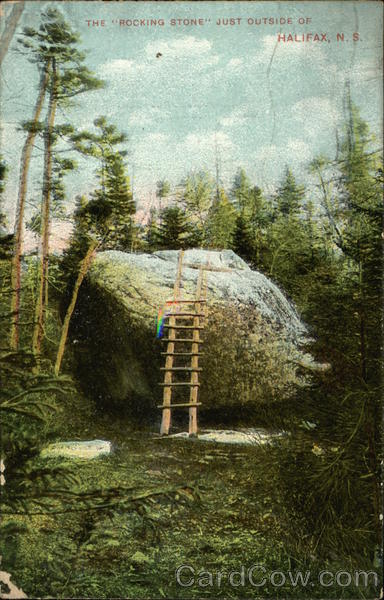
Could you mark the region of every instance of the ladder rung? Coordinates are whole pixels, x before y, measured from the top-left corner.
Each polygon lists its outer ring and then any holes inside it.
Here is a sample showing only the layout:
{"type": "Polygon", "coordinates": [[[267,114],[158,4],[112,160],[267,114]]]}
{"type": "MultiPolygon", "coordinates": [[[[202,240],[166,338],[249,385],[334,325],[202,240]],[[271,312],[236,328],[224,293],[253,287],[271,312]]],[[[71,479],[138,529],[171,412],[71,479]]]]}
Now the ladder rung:
{"type": "Polygon", "coordinates": [[[160,370],[165,371],[191,371],[193,372],[202,371],[202,368],[196,367],[197,368],[191,367],[171,367],[169,368],[165,367],[161,367],[160,370]]]}
{"type": "Polygon", "coordinates": [[[183,299],[185,300],[167,300],[166,303],[178,304],[180,303],[185,304],[185,303],[189,304],[202,303],[206,303],[207,301],[206,299],[202,299],[198,300],[194,299],[189,300],[183,299]]]}
{"type": "Polygon", "coordinates": [[[164,324],[163,327],[169,329],[190,329],[194,330],[194,329],[198,330],[202,330],[205,328],[202,326],[196,326],[190,325],[186,326],[182,325],[178,325],[164,324]]]}
{"type": "Polygon", "coordinates": [[[164,409],[170,409],[178,407],[196,407],[202,405],[202,403],[198,402],[194,403],[178,403],[170,405],[158,405],[157,408],[164,409]]]}
{"type": "Polygon", "coordinates": [[[185,386],[194,387],[199,387],[200,385],[200,383],[182,382],[172,382],[168,383],[159,383],[158,385],[165,387],[185,386]]]}
{"type": "Polygon", "coordinates": [[[166,315],[165,316],[166,318],[171,317],[187,317],[191,316],[196,317],[203,317],[207,316],[203,313],[183,312],[176,312],[174,313],[169,313],[166,315]]]}
{"type": "Polygon", "coordinates": [[[194,340],[191,338],[180,338],[176,339],[166,338],[161,338],[161,341],[174,342],[183,342],[196,343],[200,343],[198,344],[205,343],[201,340],[194,340]]]}
{"type": "Polygon", "coordinates": [[[161,352],[161,355],[172,356],[203,356],[204,354],[205,353],[195,352],[197,353],[191,352],[161,352]]]}

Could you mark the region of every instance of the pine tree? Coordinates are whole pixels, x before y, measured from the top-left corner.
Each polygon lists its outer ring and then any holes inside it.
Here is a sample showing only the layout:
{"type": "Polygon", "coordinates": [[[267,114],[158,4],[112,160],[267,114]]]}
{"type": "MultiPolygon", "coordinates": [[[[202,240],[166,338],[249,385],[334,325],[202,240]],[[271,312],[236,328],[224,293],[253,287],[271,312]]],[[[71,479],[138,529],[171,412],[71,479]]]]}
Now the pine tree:
{"type": "Polygon", "coordinates": [[[160,221],[157,235],[157,239],[159,247],[165,249],[178,249],[188,247],[188,238],[189,230],[186,213],[179,207],[174,205],[163,209],[160,215],[160,221]]]}
{"type": "Polygon", "coordinates": [[[374,514],[379,538],[378,514],[380,510],[379,471],[379,458],[377,452],[379,441],[378,423],[380,410],[377,394],[380,383],[381,367],[377,352],[382,342],[382,275],[383,271],[382,236],[383,211],[382,206],[382,180],[377,176],[381,163],[379,154],[371,151],[374,140],[370,134],[367,124],[361,119],[358,109],[349,101],[349,120],[346,126],[338,165],[341,173],[340,192],[342,197],[341,214],[342,249],[346,257],[352,262],[350,272],[354,282],[354,303],[356,336],[356,355],[351,357],[357,369],[357,373],[361,379],[361,387],[366,390],[366,400],[364,404],[364,419],[362,428],[366,443],[366,461],[372,478],[374,514]]]}
{"type": "Polygon", "coordinates": [[[233,239],[233,248],[235,252],[245,260],[250,262],[252,260],[254,252],[253,237],[253,233],[250,224],[248,220],[244,215],[240,213],[236,218],[236,222],[233,239]]]}
{"type": "Polygon", "coordinates": [[[33,146],[39,127],[39,119],[42,110],[49,79],[50,58],[41,70],[39,90],[34,111],[33,121],[28,124],[28,133],[23,148],[21,157],[19,186],[16,210],[16,215],[14,233],[14,247],[11,271],[11,286],[12,290],[11,303],[11,308],[12,318],[10,336],[10,347],[15,350],[19,347],[19,338],[20,303],[21,293],[21,257],[23,249],[24,225],[24,218],[27,189],[28,175],[33,146]]]}
{"type": "Polygon", "coordinates": [[[214,199],[208,213],[206,229],[207,231],[207,243],[210,248],[221,249],[231,248],[233,243],[233,239],[236,221],[236,214],[233,206],[226,195],[224,189],[220,188],[218,191],[218,197],[214,199]]]}
{"type": "Polygon", "coordinates": [[[251,185],[247,175],[243,168],[239,168],[235,176],[231,190],[231,194],[230,194],[232,201],[239,212],[243,213],[249,205],[250,198],[251,194],[251,185]]]}
{"type": "MultiPolygon", "coordinates": [[[[309,396],[300,398],[301,408],[306,406],[309,420],[316,423],[314,434],[298,444],[292,441],[293,464],[284,461],[284,471],[279,472],[286,492],[281,502],[288,503],[293,511],[300,501],[303,520],[316,541],[317,552],[329,557],[330,551],[350,557],[359,564],[372,565],[375,549],[381,541],[380,514],[379,422],[381,386],[378,353],[381,344],[382,268],[381,240],[382,220],[382,181],[380,177],[380,156],[375,150],[366,124],[362,121],[356,108],[349,102],[348,115],[336,160],[317,158],[310,166],[318,178],[323,210],[322,217],[312,209],[310,202],[306,201],[306,212],[300,220],[303,228],[303,242],[291,246],[306,272],[290,275],[289,261],[277,264],[276,277],[288,286],[290,277],[295,281],[292,292],[302,311],[303,317],[311,326],[316,341],[311,351],[333,366],[326,377],[318,376],[309,396]],[[317,461],[309,458],[314,449],[322,452],[317,461]],[[296,475],[297,463],[306,477],[296,475]]],[[[297,222],[297,218],[285,217],[286,225],[297,222]]],[[[284,239],[280,230],[279,239],[284,239]]]]}
{"type": "Polygon", "coordinates": [[[190,173],[181,184],[180,189],[180,198],[187,212],[191,219],[191,224],[194,230],[195,243],[205,246],[207,242],[206,223],[208,212],[212,204],[215,187],[215,183],[211,175],[205,171],[190,173]]]}
{"type": "Polygon", "coordinates": [[[268,256],[269,250],[267,240],[267,231],[273,219],[271,207],[264,198],[262,190],[258,186],[254,186],[249,193],[249,198],[246,206],[244,209],[244,216],[249,222],[252,232],[252,239],[250,261],[255,268],[264,269],[268,261],[268,256]]]}
{"type": "Polygon", "coordinates": [[[148,220],[146,224],[145,229],[144,239],[148,249],[152,250],[156,248],[157,244],[158,219],[158,214],[155,208],[152,207],[150,210],[148,220]]]}
{"type": "Polygon", "coordinates": [[[276,199],[278,214],[286,216],[296,216],[300,211],[305,194],[305,190],[303,186],[297,185],[295,178],[289,168],[287,166],[285,173],[285,177],[280,188],[278,190],[276,199]]]}
{"type": "Polygon", "coordinates": [[[52,166],[54,145],[56,140],[55,123],[57,106],[69,106],[72,97],[84,92],[102,87],[102,83],[83,65],[84,55],[75,48],[80,37],[73,32],[58,10],[48,8],[42,15],[42,22],[39,29],[25,26],[20,42],[22,48],[27,51],[29,60],[37,64],[41,74],[39,92],[32,121],[24,123],[24,129],[28,132],[22,155],[20,180],[15,231],[15,248],[12,266],[12,299],[11,308],[14,315],[11,329],[10,342],[12,348],[17,348],[19,335],[20,290],[21,286],[21,257],[23,238],[23,225],[28,173],[34,140],[38,133],[42,133],[44,141],[44,166],[41,211],[41,251],[39,265],[39,281],[35,315],[35,325],[32,344],[34,352],[40,353],[44,324],[46,300],[43,293],[47,288],[49,241],[53,170],[52,166]],[[47,112],[44,125],[38,121],[44,105],[45,97],[49,90],[49,96],[47,112]]]}
{"type": "Polygon", "coordinates": [[[50,60],[50,74],[48,106],[43,134],[44,144],[44,164],[41,215],[41,249],[39,265],[39,275],[38,294],[35,311],[35,325],[33,334],[32,345],[33,352],[40,355],[44,331],[44,326],[47,303],[49,247],[53,177],[53,153],[57,135],[55,128],[56,113],[58,106],[70,106],[72,97],[102,87],[102,82],[91,73],[82,63],[84,55],[77,50],[75,46],[79,36],[74,33],[58,11],[49,9],[46,14],[46,21],[40,31],[30,30],[25,34],[33,41],[31,50],[36,53],[39,60],[45,65],[50,60]]]}
{"type": "Polygon", "coordinates": [[[126,251],[131,249],[135,234],[135,230],[134,223],[132,218],[135,213],[135,208],[129,182],[122,156],[118,151],[107,158],[106,165],[105,188],[105,196],[111,205],[111,215],[109,221],[109,234],[105,247],[108,248],[126,251]]]}
{"type": "Polygon", "coordinates": [[[120,133],[114,125],[108,123],[106,117],[102,116],[94,120],[94,125],[98,129],[97,133],[84,132],[77,134],[72,137],[75,149],[84,154],[96,158],[100,161],[100,167],[97,171],[97,176],[101,186],[93,192],[88,208],[93,225],[99,230],[100,249],[111,249],[130,250],[136,231],[133,219],[136,210],[131,191],[129,178],[126,173],[124,161],[125,151],[114,149],[128,139],[124,133],[120,133]]]}
{"type": "Polygon", "coordinates": [[[170,192],[170,185],[168,181],[164,180],[161,180],[157,182],[157,186],[156,195],[158,199],[159,203],[159,209],[160,213],[163,208],[164,208],[163,204],[163,200],[167,198],[170,192]]]}
{"type": "Polygon", "coordinates": [[[61,269],[64,279],[67,283],[75,277],[78,271],[80,263],[86,254],[92,239],[96,234],[92,229],[91,218],[87,209],[89,201],[85,195],[75,197],[75,209],[72,216],[73,224],[73,228],[69,243],[68,248],[64,250],[63,256],[61,262],[61,269]]]}

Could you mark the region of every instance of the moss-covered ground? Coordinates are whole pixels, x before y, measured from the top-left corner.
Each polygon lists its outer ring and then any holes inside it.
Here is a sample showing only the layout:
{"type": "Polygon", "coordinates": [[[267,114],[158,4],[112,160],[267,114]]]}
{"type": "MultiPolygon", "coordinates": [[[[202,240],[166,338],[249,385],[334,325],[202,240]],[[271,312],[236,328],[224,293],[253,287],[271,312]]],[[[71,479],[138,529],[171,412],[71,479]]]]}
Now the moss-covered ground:
{"type": "Polygon", "coordinates": [[[249,447],[157,438],[155,427],[139,430],[116,416],[99,415],[84,399],[72,398],[79,408],[69,407],[62,413],[62,424],[57,431],[58,439],[110,439],[115,446],[111,456],[89,461],[76,461],[76,471],[80,475],[84,489],[118,486],[133,487],[140,493],[151,489],[190,486],[191,490],[199,488],[199,495],[187,492],[153,501],[142,513],[128,509],[108,515],[100,511],[81,511],[49,516],[17,517],[18,522],[26,526],[26,530],[2,548],[3,566],[11,571],[14,580],[30,597],[77,598],[264,598],[375,598],[374,588],[333,585],[321,588],[318,583],[318,574],[323,568],[335,573],[340,570],[349,570],[345,564],[320,562],[315,556],[301,555],[286,545],[284,531],[284,512],[280,510],[277,496],[267,495],[265,485],[259,485],[258,473],[266,451],[249,447]],[[293,585],[289,580],[289,571],[294,575],[299,571],[311,573],[308,585],[293,585]],[[182,565],[189,565],[182,572],[182,586],[176,581],[175,570],[182,565]],[[254,570],[254,585],[248,580],[247,571],[254,565],[262,565],[254,570]],[[232,584],[228,580],[229,573],[236,571],[232,584]],[[245,571],[244,586],[240,573],[244,566],[245,571]]]}

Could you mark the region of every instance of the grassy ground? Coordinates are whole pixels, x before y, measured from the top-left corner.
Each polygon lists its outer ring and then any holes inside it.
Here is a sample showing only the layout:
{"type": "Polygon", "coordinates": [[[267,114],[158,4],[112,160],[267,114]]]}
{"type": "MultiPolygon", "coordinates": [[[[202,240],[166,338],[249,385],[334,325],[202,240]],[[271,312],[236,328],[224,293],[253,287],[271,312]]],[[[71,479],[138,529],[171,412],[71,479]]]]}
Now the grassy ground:
{"type": "MultiPolygon", "coordinates": [[[[108,457],[91,461],[77,461],[77,470],[81,477],[84,490],[109,486],[134,486],[139,492],[161,487],[184,486],[200,486],[200,500],[193,499],[188,493],[155,501],[143,514],[126,510],[112,516],[83,512],[54,516],[17,517],[28,529],[9,545],[3,565],[11,570],[14,580],[30,597],[147,598],[263,598],[375,598],[373,589],[333,586],[322,588],[317,583],[317,574],[322,568],[335,572],[343,565],[320,564],[315,558],[293,555],[284,542],[284,523],[276,498],[266,496],[265,488],[258,485],[258,472],[264,451],[247,446],[235,446],[158,438],[150,430],[134,431],[124,420],[94,414],[90,406],[81,402],[82,410],[67,410],[65,425],[59,433],[61,439],[110,439],[114,445],[114,453],[108,457]],[[309,586],[294,586],[288,581],[282,586],[282,577],[277,574],[274,587],[268,579],[274,571],[289,572],[311,570],[309,586]],[[217,573],[246,570],[256,564],[262,565],[265,571],[255,570],[254,582],[262,584],[254,587],[246,578],[243,586],[240,574],[234,576],[234,585],[229,584],[226,575],[218,584],[217,573]],[[182,565],[188,565],[194,569],[195,581],[189,586],[178,585],[174,572],[182,565]],[[213,573],[213,581],[206,574],[199,577],[201,571],[213,573]]],[[[192,571],[185,569],[183,583],[190,583],[192,571]]]]}

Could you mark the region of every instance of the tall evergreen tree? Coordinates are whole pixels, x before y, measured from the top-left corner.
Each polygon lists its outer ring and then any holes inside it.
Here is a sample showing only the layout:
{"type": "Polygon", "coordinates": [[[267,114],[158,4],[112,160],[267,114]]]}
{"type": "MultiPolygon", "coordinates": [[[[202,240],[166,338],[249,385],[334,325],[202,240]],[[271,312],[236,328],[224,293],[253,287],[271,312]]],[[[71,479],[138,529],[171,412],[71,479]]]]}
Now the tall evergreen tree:
{"type": "Polygon", "coordinates": [[[252,260],[253,252],[254,249],[253,244],[253,232],[249,221],[243,213],[237,214],[235,228],[233,238],[233,248],[235,252],[245,260],[250,261],[252,260]]]}
{"type": "MultiPolygon", "coordinates": [[[[302,222],[306,235],[306,247],[313,251],[312,260],[305,263],[307,274],[297,278],[293,295],[301,307],[305,320],[311,324],[316,338],[314,352],[332,365],[332,369],[320,384],[311,389],[312,399],[306,399],[311,417],[318,424],[316,437],[325,448],[333,448],[310,468],[310,490],[298,481],[290,470],[289,493],[301,498],[308,514],[317,506],[323,506],[318,518],[311,526],[318,540],[317,547],[340,549],[372,563],[375,544],[380,544],[381,532],[379,517],[380,510],[379,423],[381,387],[378,350],[381,346],[382,268],[381,238],[382,224],[382,181],[380,177],[380,154],[374,151],[373,139],[355,107],[350,103],[348,113],[336,160],[317,158],[310,166],[318,178],[324,217],[310,215],[311,207],[307,201],[307,213],[302,222]],[[319,238],[317,227],[323,227],[323,244],[319,238]]],[[[278,276],[288,278],[289,270],[287,266],[278,276]]]]}
{"type": "Polygon", "coordinates": [[[227,197],[223,188],[220,188],[217,192],[217,196],[213,201],[208,213],[206,228],[207,232],[207,243],[210,248],[223,249],[232,247],[236,220],[236,213],[234,208],[227,197]]]}
{"type": "Polygon", "coordinates": [[[20,42],[22,48],[28,55],[30,61],[36,63],[41,73],[39,90],[32,121],[24,123],[24,128],[27,132],[21,160],[19,194],[16,214],[15,235],[15,247],[12,268],[12,295],[11,310],[14,316],[12,322],[10,340],[11,347],[15,349],[18,345],[21,279],[21,258],[23,239],[23,227],[28,173],[32,150],[36,135],[42,131],[44,142],[44,167],[41,212],[41,250],[39,266],[39,276],[38,297],[36,305],[36,323],[33,336],[33,351],[39,354],[43,333],[45,308],[44,293],[48,270],[50,215],[53,171],[52,166],[55,137],[55,118],[58,105],[68,106],[72,97],[80,93],[101,87],[101,82],[91,74],[83,64],[84,55],[75,48],[79,38],[65,21],[60,12],[54,9],[47,9],[42,15],[42,22],[39,29],[25,26],[20,42]],[[39,121],[48,89],[49,99],[45,123],[41,125],[39,121]]]}
{"type": "Polygon", "coordinates": [[[106,248],[121,250],[126,251],[131,249],[135,235],[135,227],[133,219],[136,210],[131,191],[129,178],[126,173],[123,157],[119,151],[107,156],[106,166],[105,183],[105,197],[111,206],[111,214],[108,222],[109,230],[108,239],[105,244],[106,248]]]}
{"type": "Polygon", "coordinates": [[[100,186],[93,192],[91,201],[88,207],[90,215],[94,224],[98,228],[101,241],[100,247],[106,249],[113,249],[130,250],[135,231],[135,227],[133,219],[136,210],[131,191],[129,178],[126,173],[126,167],[123,160],[126,152],[115,148],[127,140],[125,133],[120,133],[114,125],[108,123],[106,117],[102,116],[93,121],[98,133],[82,132],[72,137],[76,149],[83,154],[97,158],[100,162],[100,168],[96,171],[100,186]]]}
{"type": "Polygon", "coordinates": [[[285,172],[285,176],[281,186],[278,190],[276,200],[278,213],[285,216],[295,216],[300,212],[305,194],[305,190],[303,186],[297,185],[295,178],[291,170],[287,167],[285,172]]]}
{"type": "Polygon", "coordinates": [[[249,179],[244,169],[239,168],[235,176],[231,190],[231,198],[235,206],[240,213],[243,213],[247,207],[248,207],[251,193],[251,184],[249,179]]]}
{"type": "Polygon", "coordinates": [[[180,192],[180,196],[188,215],[190,215],[191,223],[195,230],[196,243],[205,246],[207,242],[206,223],[208,212],[212,204],[215,188],[215,182],[211,175],[206,170],[189,174],[181,184],[180,192]]]}
{"type": "Polygon", "coordinates": [[[243,212],[244,216],[248,221],[251,229],[251,236],[249,254],[249,259],[255,268],[264,269],[268,261],[268,256],[269,250],[267,240],[267,231],[273,219],[272,209],[264,197],[262,190],[257,186],[253,186],[249,194],[249,198],[243,212]]]}
{"type": "Polygon", "coordinates": [[[158,218],[158,214],[155,208],[151,207],[149,215],[148,220],[145,227],[145,233],[144,237],[146,245],[150,250],[154,249],[157,245],[158,218]]]}
{"type": "MultiPolygon", "coordinates": [[[[27,193],[28,176],[33,147],[36,136],[39,129],[39,119],[43,107],[45,96],[49,81],[49,71],[51,59],[47,58],[41,71],[39,90],[34,110],[33,121],[28,124],[28,131],[21,156],[19,186],[16,210],[16,214],[14,232],[14,247],[11,271],[11,286],[12,290],[11,303],[11,308],[12,318],[10,336],[10,347],[15,350],[19,347],[19,338],[20,303],[21,293],[21,257],[23,249],[24,223],[24,217],[27,193]]],[[[25,44],[30,45],[29,41],[23,43],[25,44]]]]}
{"type": "Polygon", "coordinates": [[[89,201],[85,195],[76,196],[75,203],[75,209],[72,216],[73,223],[73,227],[68,247],[64,250],[63,257],[61,261],[61,268],[64,279],[68,284],[76,276],[81,261],[86,254],[92,239],[96,237],[96,233],[92,228],[91,217],[87,209],[89,201]]]}
{"type": "Polygon", "coordinates": [[[32,342],[32,349],[35,354],[40,354],[44,331],[44,325],[47,300],[46,293],[47,289],[51,211],[53,180],[53,164],[54,146],[57,140],[57,132],[55,128],[56,113],[58,106],[70,106],[74,96],[102,87],[102,82],[91,73],[83,64],[85,55],[77,50],[76,45],[80,37],[74,33],[59,11],[49,8],[43,16],[43,23],[38,31],[30,27],[24,30],[24,34],[28,41],[22,43],[28,47],[38,63],[46,68],[49,64],[49,95],[47,112],[43,130],[44,148],[44,163],[41,214],[41,228],[40,232],[41,248],[39,263],[39,275],[38,292],[35,311],[35,324],[32,342]]]}
{"type": "Polygon", "coordinates": [[[157,182],[157,186],[156,195],[158,199],[159,203],[159,209],[160,213],[161,211],[164,207],[163,205],[163,201],[167,198],[170,192],[170,185],[168,181],[166,180],[161,180],[157,182]]]}
{"type": "Polygon", "coordinates": [[[160,215],[160,221],[157,236],[158,246],[165,249],[178,249],[188,247],[188,240],[189,228],[186,213],[178,206],[173,205],[163,209],[160,215]]]}

